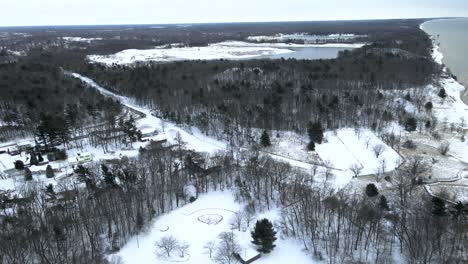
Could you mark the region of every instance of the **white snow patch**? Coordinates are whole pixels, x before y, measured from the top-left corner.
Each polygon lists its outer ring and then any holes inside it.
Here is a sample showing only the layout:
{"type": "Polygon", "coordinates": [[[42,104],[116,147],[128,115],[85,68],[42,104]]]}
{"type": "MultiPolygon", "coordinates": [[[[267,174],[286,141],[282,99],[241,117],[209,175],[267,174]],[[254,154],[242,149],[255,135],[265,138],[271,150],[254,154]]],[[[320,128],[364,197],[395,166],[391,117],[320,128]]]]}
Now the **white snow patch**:
{"type": "Polygon", "coordinates": [[[360,175],[366,175],[375,173],[380,166],[382,161],[385,161],[385,171],[393,171],[400,163],[400,156],[392,148],[388,146],[382,141],[371,131],[367,129],[360,129],[357,134],[355,129],[348,128],[344,128],[336,131],[330,131],[325,133],[326,143],[316,145],[316,150],[321,159],[325,161],[330,161],[333,167],[339,169],[346,171],[347,174],[351,175],[349,168],[355,164],[362,168],[360,175]],[[373,147],[377,145],[382,145],[385,151],[377,158],[373,151],[373,147]],[[366,141],[369,141],[369,146],[367,147],[366,141]]]}
{"type": "Polygon", "coordinates": [[[325,48],[359,48],[365,45],[361,43],[354,44],[338,43],[330,43],[321,45],[313,44],[302,45],[298,44],[274,43],[252,43],[237,41],[228,41],[209,45],[204,47],[175,47],[167,48],[167,46],[159,46],[152,49],[141,50],[135,49],[124,50],[111,55],[91,55],[87,57],[90,62],[99,63],[107,65],[114,65],[112,64],[122,65],[131,64],[137,62],[145,62],[154,61],[165,62],[189,60],[212,60],[223,59],[236,60],[249,59],[259,57],[291,53],[296,52],[292,48],[322,47],[325,48]]]}
{"type": "Polygon", "coordinates": [[[103,38],[91,38],[75,37],[62,37],[63,40],[71,42],[84,42],[89,43],[93,41],[96,41],[103,40],[103,38]]]}
{"type": "MultiPolygon", "coordinates": [[[[199,199],[193,203],[185,206],[159,217],[152,223],[149,232],[138,236],[138,243],[136,237],[130,240],[116,255],[120,256],[125,264],[166,263],[171,263],[159,258],[154,254],[155,250],[154,243],[164,236],[171,235],[177,238],[178,240],[187,242],[190,246],[188,252],[191,258],[185,263],[198,264],[206,264],[214,262],[205,251],[203,247],[207,241],[214,240],[218,242],[218,235],[222,232],[231,232],[231,227],[229,224],[234,212],[241,209],[241,205],[235,202],[231,192],[228,191],[224,192],[213,192],[201,195],[199,199]],[[198,218],[206,219],[211,215],[218,220],[222,219],[219,223],[210,225],[198,220],[198,218]]],[[[255,262],[257,264],[267,264],[286,263],[291,262],[304,264],[313,262],[309,256],[301,250],[301,246],[293,240],[289,239],[281,239],[278,234],[277,246],[272,253],[264,256],[255,262]]],[[[257,253],[251,244],[250,227],[245,232],[233,230],[242,249],[240,255],[248,258],[253,256],[257,253]]],[[[279,209],[275,209],[258,216],[258,218],[262,218],[266,216],[272,221],[279,220],[279,209]]]]}

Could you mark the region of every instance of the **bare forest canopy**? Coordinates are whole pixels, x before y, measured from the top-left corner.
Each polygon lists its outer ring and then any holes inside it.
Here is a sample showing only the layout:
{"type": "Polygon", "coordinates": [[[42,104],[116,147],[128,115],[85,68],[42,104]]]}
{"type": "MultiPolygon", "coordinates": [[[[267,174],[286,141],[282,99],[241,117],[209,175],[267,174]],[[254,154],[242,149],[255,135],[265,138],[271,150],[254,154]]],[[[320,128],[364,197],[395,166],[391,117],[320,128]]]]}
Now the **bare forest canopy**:
{"type": "MultiPolygon", "coordinates": [[[[291,60],[203,61],[192,61],[168,63],[145,63],[128,66],[107,67],[97,64],[82,64],[80,71],[117,93],[134,97],[142,104],[152,106],[160,117],[179,123],[187,123],[198,127],[207,134],[230,140],[240,135],[245,135],[243,128],[255,127],[265,129],[292,130],[304,134],[308,121],[320,121],[328,129],[350,126],[362,126],[379,129],[393,121],[402,123],[411,116],[398,106],[392,104],[394,99],[387,91],[402,91],[409,88],[422,89],[436,79],[440,72],[440,66],[434,63],[430,55],[432,44],[428,36],[419,29],[419,25],[412,21],[404,22],[369,24],[372,30],[365,32],[354,24],[354,32],[369,34],[373,42],[361,49],[341,52],[337,59],[325,60],[291,60]]],[[[415,98],[419,108],[426,103],[422,98],[415,98]]],[[[343,28],[350,30],[352,26],[343,28]]]]}
{"type": "MultiPolygon", "coordinates": [[[[442,69],[431,60],[431,39],[418,28],[422,20],[396,20],[390,21],[316,22],[172,26],[157,29],[146,26],[21,28],[0,29],[0,42],[5,60],[0,60],[0,117],[6,128],[15,128],[0,135],[0,139],[39,132],[52,139],[57,139],[56,131],[70,136],[86,124],[102,129],[93,134],[120,132],[126,113],[121,105],[64,74],[63,69],[83,73],[116,93],[135,98],[140,103],[153,108],[155,114],[178,123],[195,125],[207,134],[227,138],[234,142],[250,136],[249,128],[294,130],[304,134],[308,121],[320,121],[324,127],[365,126],[378,130],[388,123],[413,118],[404,108],[395,106],[390,91],[420,90],[438,78],[442,69]],[[109,54],[128,48],[146,48],[161,44],[182,42],[191,45],[201,45],[226,40],[241,40],[250,35],[268,35],[297,32],[316,34],[343,33],[366,34],[370,45],[358,50],[341,53],[337,59],[312,61],[302,60],[200,61],[109,67],[88,63],[85,59],[88,54],[109,54]],[[69,43],[60,37],[103,38],[90,42],[69,43]],[[18,57],[7,50],[27,53],[18,57]]],[[[314,181],[316,171],[306,172],[246,148],[238,153],[220,152],[212,156],[187,150],[181,138],[171,145],[151,142],[135,157],[77,166],[70,176],[76,183],[40,186],[31,181],[18,191],[19,195],[6,191],[0,192],[0,263],[109,263],[106,257],[118,251],[133,237],[144,231],[155,218],[187,203],[183,187],[194,185],[197,195],[213,190],[232,189],[237,200],[251,212],[259,212],[274,207],[282,207],[281,218],[277,224],[280,235],[297,239],[316,261],[328,257],[328,263],[393,263],[400,260],[410,263],[462,263],[466,260],[467,228],[466,206],[446,205],[444,200],[422,198],[417,188],[418,160],[408,160],[407,165],[399,168],[391,179],[394,188],[386,189],[384,195],[364,193],[364,188],[335,190],[325,184],[319,186],[304,184],[314,181]]],[[[417,107],[425,106],[424,96],[409,91],[406,100],[412,100],[417,107]]],[[[129,130],[134,130],[134,119],[130,119],[129,130]]]]}
{"type": "Polygon", "coordinates": [[[69,130],[95,122],[98,122],[120,113],[121,109],[120,105],[111,99],[106,98],[94,89],[89,89],[76,79],[65,76],[59,66],[42,62],[39,58],[31,59],[27,57],[21,58],[15,63],[0,64],[0,119],[4,125],[0,127],[0,141],[9,139],[13,137],[30,135],[42,121],[48,118],[52,118],[56,124],[65,130],[69,130]]]}

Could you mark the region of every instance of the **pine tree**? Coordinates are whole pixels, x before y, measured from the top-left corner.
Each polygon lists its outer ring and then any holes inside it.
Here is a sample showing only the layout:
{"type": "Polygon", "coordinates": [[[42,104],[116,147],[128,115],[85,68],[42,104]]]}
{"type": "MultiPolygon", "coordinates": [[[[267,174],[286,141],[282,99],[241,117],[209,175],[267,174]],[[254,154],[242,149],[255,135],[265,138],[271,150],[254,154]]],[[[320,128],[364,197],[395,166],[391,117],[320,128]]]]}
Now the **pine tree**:
{"type": "Polygon", "coordinates": [[[389,209],[389,208],[388,202],[385,196],[383,194],[380,198],[379,203],[379,207],[383,210],[384,210],[388,211],[389,209]]]}
{"type": "Polygon", "coordinates": [[[54,176],[54,172],[51,166],[52,165],[47,165],[46,170],[46,177],[49,178],[53,178],[54,176]]]}
{"type": "Polygon", "coordinates": [[[432,213],[436,216],[446,216],[447,213],[446,208],[445,201],[442,199],[437,197],[433,197],[432,200],[433,206],[432,213]]]}
{"type": "Polygon", "coordinates": [[[19,170],[23,170],[25,167],[23,161],[19,160],[16,160],[14,164],[15,168],[15,169],[19,170]]]}
{"type": "Polygon", "coordinates": [[[115,177],[112,173],[108,168],[106,165],[102,164],[101,167],[102,172],[104,176],[104,180],[106,184],[110,186],[114,186],[115,184],[115,177]]]}
{"type": "Polygon", "coordinates": [[[24,173],[24,177],[25,181],[31,181],[33,179],[31,170],[29,168],[25,168],[24,173]]]}
{"type": "Polygon", "coordinates": [[[37,157],[35,153],[31,152],[30,155],[30,164],[33,165],[38,165],[39,163],[37,157]]]}
{"type": "Polygon", "coordinates": [[[456,217],[457,217],[465,213],[466,213],[466,211],[465,207],[462,202],[458,201],[456,205],[454,207],[455,211],[453,212],[453,216],[456,217]]]}
{"type": "Polygon", "coordinates": [[[264,130],[261,136],[261,144],[263,147],[267,147],[271,146],[271,143],[270,138],[267,131],[265,130],[264,130]]]}
{"type": "Polygon", "coordinates": [[[54,188],[52,184],[48,184],[46,187],[45,193],[47,193],[45,194],[51,198],[55,198],[56,194],[54,188]]]}
{"type": "Polygon", "coordinates": [[[142,134],[142,132],[136,128],[135,121],[132,115],[129,119],[125,121],[121,120],[119,122],[119,126],[120,128],[124,133],[127,137],[128,140],[133,143],[134,142],[138,141],[136,140],[141,140],[142,134]]]}
{"type": "Polygon", "coordinates": [[[417,127],[417,121],[414,117],[410,117],[406,119],[404,124],[405,128],[405,130],[409,131],[410,132],[415,131],[417,127]]]}
{"type": "Polygon", "coordinates": [[[251,233],[252,239],[253,239],[252,243],[257,246],[257,250],[261,253],[268,253],[272,251],[276,247],[275,243],[276,239],[276,232],[273,227],[273,224],[267,219],[263,219],[258,221],[257,221],[254,229],[251,233]]]}
{"type": "Polygon", "coordinates": [[[307,149],[310,151],[315,151],[315,143],[312,141],[310,141],[307,146],[307,149]]]}
{"type": "Polygon", "coordinates": [[[367,196],[372,197],[377,196],[379,192],[378,191],[377,187],[375,185],[371,183],[366,186],[366,192],[367,196]]]}
{"type": "Polygon", "coordinates": [[[40,163],[44,161],[43,155],[42,157],[41,153],[39,153],[37,154],[37,158],[39,162],[40,163]]]}
{"type": "Polygon", "coordinates": [[[312,141],[315,143],[321,144],[323,140],[323,131],[322,124],[319,122],[321,121],[318,121],[314,123],[310,122],[308,124],[308,128],[307,130],[310,141],[312,141]]]}
{"type": "Polygon", "coordinates": [[[447,97],[447,94],[445,89],[443,88],[441,88],[438,94],[439,97],[443,98],[443,99],[447,97]]]}

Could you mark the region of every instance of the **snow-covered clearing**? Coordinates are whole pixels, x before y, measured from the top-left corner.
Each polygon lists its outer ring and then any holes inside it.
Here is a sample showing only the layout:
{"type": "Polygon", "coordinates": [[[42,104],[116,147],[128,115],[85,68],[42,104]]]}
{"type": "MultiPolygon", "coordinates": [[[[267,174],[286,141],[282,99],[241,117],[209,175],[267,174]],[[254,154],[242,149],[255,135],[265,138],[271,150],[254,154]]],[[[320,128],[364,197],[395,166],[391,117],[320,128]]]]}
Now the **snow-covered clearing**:
{"type": "Polygon", "coordinates": [[[289,53],[294,51],[283,48],[277,48],[262,46],[241,46],[237,44],[230,45],[230,42],[224,42],[202,47],[181,47],[168,49],[161,47],[157,47],[154,49],[141,50],[133,49],[124,50],[112,55],[103,56],[97,55],[88,56],[88,59],[92,62],[100,63],[108,65],[117,64],[121,65],[134,63],[135,62],[141,62],[156,61],[165,62],[187,60],[205,60],[228,59],[234,60],[237,59],[247,59],[256,57],[289,53]]]}
{"type": "Polygon", "coordinates": [[[62,37],[63,40],[71,42],[80,42],[91,43],[92,41],[96,41],[103,40],[103,38],[91,38],[75,37],[62,37]]]}
{"type": "MultiPolygon", "coordinates": [[[[150,226],[148,232],[133,238],[116,254],[121,257],[125,264],[170,263],[178,259],[176,251],[171,262],[155,255],[155,242],[165,236],[171,235],[183,242],[187,242],[191,246],[188,250],[188,257],[184,258],[186,263],[197,264],[204,264],[215,263],[210,257],[204,246],[209,241],[213,240],[219,242],[218,235],[222,232],[233,232],[242,249],[239,253],[243,257],[248,259],[256,255],[255,248],[250,244],[251,239],[250,232],[252,225],[245,232],[231,229],[230,221],[233,217],[233,213],[241,209],[242,205],[235,202],[233,195],[230,191],[221,192],[217,191],[202,195],[194,202],[157,218],[150,226]],[[208,219],[220,221],[217,225],[215,221],[199,221],[208,219]]],[[[297,263],[305,264],[314,262],[302,249],[301,245],[290,239],[282,239],[278,233],[277,246],[273,252],[264,256],[255,262],[256,264],[297,263]]],[[[255,216],[259,219],[266,218],[273,222],[279,220],[279,209],[274,209],[255,216]]]]}
{"type": "Polygon", "coordinates": [[[344,128],[336,131],[329,131],[325,133],[325,143],[316,145],[316,150],[318,154],[323,161],[329,161],[332,167],[348,171],[352,165],[356,165],[363,169],[359,175],[375,174],[379,169],[382,169],[382,163],[386,164],[384,169],[385,172],[394,170],[400,163],[400,157],[398,153],[383,142],[371,131],[367,129],[360,129],[356,130],[348,128],[344,128]],[[374,149],[377,148],[382,148],[382,152],[377,158],[374,149]]]}
{"type": "Polygon", "coordinates": [[[249,59],[268,56],[291,53],[295,52],[293,48],[321,47],[326,48],[361,48],[364,44],[331,43],[322,45],[312,44],[303,45],[297,44],[275,43],[252,43],[236,41],[225,41],[227,42],[216,43],[201,47],[173,47],[161,46],[150,49],[143,50],[133,49],[124,50],[111,55],[92,55],[88,56],[88,60],[95,63],[99,63],[107,65],[122,65],[131,64],[137,62],[147,62],[152,61],[165,62],[189,60],[212,60],[223,59],[236,60],[249,59]]]}

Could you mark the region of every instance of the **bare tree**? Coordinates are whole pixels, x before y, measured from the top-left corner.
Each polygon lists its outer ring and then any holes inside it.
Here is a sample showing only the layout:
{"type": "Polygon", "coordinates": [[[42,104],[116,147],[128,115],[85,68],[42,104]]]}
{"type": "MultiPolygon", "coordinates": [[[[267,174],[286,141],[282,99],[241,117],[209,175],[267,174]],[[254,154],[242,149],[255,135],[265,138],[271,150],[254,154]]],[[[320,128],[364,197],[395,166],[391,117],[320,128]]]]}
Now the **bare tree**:
{"type": "Polygon", "coordinates": [[[355,164],[351,165],[349,169],[353,173],[353,177],[358,177],[360,173],[361,173],[363,168],[362,167],[362,166],[358,164],[355,164]]]}
{"type": "Polygon", "coordinates": [[[379,157],[385,150],[385,146],[382,144],[376,144],[378,145],[374,145],[372,149],[376,157],[376,158],[380,158],[379,157]]]}
{"type": "Polygon", "coordinates": [[[221,242],[220,242],[215,254],[215,261],[218,263],[227,264],[231,264],[236,262],[236,257],[235,259],[234,254],[238,253],[241,249],[239,244],[237,242],[234,233],[230,232],[222,232],[218,237],[220,238],[221,242]]]}
{"type": "Polygon", "coordinates": [[[442,142],[438,149],[442,156],[443,155],[447,155],[447,154],[450,149],[450,145],[449,143],[445,141],[446,142],[442,142]]]}
{"type": "Polygon", "coordinates": [[[216,249],[217,246],[216,241],[210,240],[211,241],[207,241],[204,245],[203,248],[206,249],[206,250],[210,257],[211,260],[212,256],[212,255],[216,249]]]}
{"type": "Polygon", "coordinates": [[[171,253],[176,249],[179,247],[179,242],[174,236],[170,235],[171,236],[166,236],[161,238],[160,240],[155,243],[155,245],[157,248],[156,254],[159,256],[163,256],[167,255],[167,257],[170,257],[171,253]]]}
{"type": "Polygon", "coordinates": [[[244,211],[236,211],[230,221],[230,226],[231,224],[232,229],[237,229],[238,231],[242,231],[241,230],[244,225],[244,211]]]}
{"type": "Polygon", "coordinates": [[[184,258],[187,253],[190,246],[187,242],[182,242],[178,245],[177,249],[179,253],[179,256],[182,258],[184,258]]]}
{"type": "Polygon", "coordinates": [[[371,141],[372,139],[372,137],[368,136],[367,135],[364,139],[365,145],[366,143],[366,147],[368,150],[371,141]]]}

